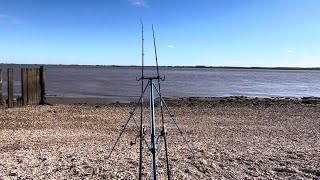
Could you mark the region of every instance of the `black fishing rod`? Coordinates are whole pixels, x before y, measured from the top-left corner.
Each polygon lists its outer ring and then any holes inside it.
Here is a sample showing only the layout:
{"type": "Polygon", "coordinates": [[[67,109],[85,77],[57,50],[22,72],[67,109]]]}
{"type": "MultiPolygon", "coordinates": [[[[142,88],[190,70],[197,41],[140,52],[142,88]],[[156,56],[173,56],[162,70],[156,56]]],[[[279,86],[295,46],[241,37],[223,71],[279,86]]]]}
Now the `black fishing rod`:
{"type": "Polygon", "coordinates": [[[141,75],[142,80],[141,83],[141,97],[142,95],[141,103],[140,108],[141,106],[140,123],[140,152],[139,167],[139,180],[143,179],[142,178],[142,162],[143,164],[142,158],[143,144],[142,142],[144,138],[143,137],[144,134],[143,129],[143,99],[144,83],[143,77],[144,79],[144,38],[143,23],[141,19],[142,35],[142,56],[141,75]]]}
{"type": "Polygon", "coordinates": [[[162,128],[161,135],[159,136],[162,136],[164,140],[165,150],[165,154],[167,170],[167,174],[168,180],[171,180],[170,166],[169,164],[168,151],[167,136],[167,132],[165,128],[164,118],[163,109],[162,97],[161,92],[160,77],[158,61],[157,53],[156,42],[154,30],[153,23],[152,26],[153,38],[154,48],[156,64],[157,73],[158,81],[158,87],[160,99],[160,110],[161,114],[162,128]]]}

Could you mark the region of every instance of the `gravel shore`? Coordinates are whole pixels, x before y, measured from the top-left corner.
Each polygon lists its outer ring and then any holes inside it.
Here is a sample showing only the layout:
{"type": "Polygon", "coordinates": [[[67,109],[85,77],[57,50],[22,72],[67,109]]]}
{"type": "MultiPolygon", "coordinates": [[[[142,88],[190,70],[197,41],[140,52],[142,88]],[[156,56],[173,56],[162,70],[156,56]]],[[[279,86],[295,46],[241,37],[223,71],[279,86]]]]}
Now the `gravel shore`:
{"type": "MultiPolygon", "coordinates": [[[[320,107],[318,98],[257,98],[230,97],[226,98],[189,98],[167,99],[168,105],[191,144],[194,153],[190,152],[173,123],[168,126],[168,136],[169,154],[173,179],[320,179],[320,107]]],[[[112,146],[126,121],[132,108],[133,104],[67,104],[40,106],[32,106],[8,109],[0,108],[0,179],[137,179],[139,163],[139,140],[136,145],[130,146],[130,142],[134,140],[139,133],[133,120],[139,121],[138,113],[130,123],[111,157],[107,158],[112,146]]],[[[166,170],[163,145],[159,145],[158,154],[158,171],[159,179],[166,179],[166,170]]],[[[150,179],[150,153],[145,145],[144,154],[144,179],[150,179]]],[[[147,132],[146,141],[149,142],[148,108],[145,108],[145,121],[147,132]]],[[[165,119],[168,123],[169,118],[166,113],[165,119]]],[[[157,134],[161,131],[158,125],[157,134]]],[[[160,125],[160,118],[156,123],[160,125]]],[[[156,116],[159,117],[159,109],[156,116]]]]}

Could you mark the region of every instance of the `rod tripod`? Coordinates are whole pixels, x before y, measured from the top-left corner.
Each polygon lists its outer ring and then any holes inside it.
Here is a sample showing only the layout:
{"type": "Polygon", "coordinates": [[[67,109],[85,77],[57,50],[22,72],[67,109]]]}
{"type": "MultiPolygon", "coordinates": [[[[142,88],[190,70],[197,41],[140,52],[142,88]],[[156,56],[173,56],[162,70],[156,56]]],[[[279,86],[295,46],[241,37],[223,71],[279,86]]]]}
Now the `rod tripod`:
{"type": "MultiPolygon", "coordinates": [[[[169,123],[173,123],[179,131],[181,136],[191,152],[193,153],[192,149],[187,140],[176,120],[170,111],[159,90],[154,83],[155,79],[163,81],[165,79],[158,76],[156,77],[142,77],[137,81],[147,79],[148,81],[147,85],[146,85],[141,94],[134,107],[133,107],[129,117],[122,129],[120,133],[107,158],[110,158],[121,137],[129,123],[131,119],[133,119],[134,114],[139,104],[142,106],[142,100],[145,93],[148,88],[149,90],[149,96],[150,130],[150,134],[151,140],[149,149],[152,155],[152,179],[155,180],[157,179],[157,156],[156,158],[157,142],[156,131],[155,106],[154,101],[155,103],[154,95],[155,93],[159,94],[161,107],[164,106],[164,107],[170,118],[169,123]]],[[[140,142],[141,144],[143,139],[149,148],[148,144],[144,138],[145,134],[142,125],[138,128],[136,121],[135,123],[137,128],[140,132],[140,142]]],[[[163,128],[160,135],[163,139],[166,147],[167,137],[166,129],[163,128]]],[[[171,179],[170,171],[169,162],[167,154],[167,148],[165,148],[166,152],[167,164],[167,173],[168,179],[171,179]]],[[[139,179],[141,179],[142,166],[139,166],[139,179]]],[[[143,149],[140,148],[140,155],[143,149]]]]}

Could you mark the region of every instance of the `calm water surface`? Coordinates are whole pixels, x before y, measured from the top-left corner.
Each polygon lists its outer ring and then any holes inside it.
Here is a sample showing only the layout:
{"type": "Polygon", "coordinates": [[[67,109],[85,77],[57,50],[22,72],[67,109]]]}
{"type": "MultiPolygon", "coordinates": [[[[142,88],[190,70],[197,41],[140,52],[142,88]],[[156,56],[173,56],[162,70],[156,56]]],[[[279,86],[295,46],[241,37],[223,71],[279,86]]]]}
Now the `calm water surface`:
{"type": "MultiPolygon", "coordinates": [[[[320,96],[320,71],[312,70],[242,70],[220,69],[179,68],[160,68],[161,74],[166,76],[165,80],[161,85],[162,92],[164,96],[176,97],[181,96],[187,97],[226,96],[237,96],[241,95],[246,96],[271,97],[278,96],[293,96],[297,97],[306,96],[320,96]]],[[[92,66],[60,66],[46,65],[47,71],[46,70],[47,81],[47,95],[71,97],[135,97],[140,95],[141,83],[136,81],[136,77],[141,76],[141,70],[137,67],[114,67],[92,66]]],[[[14,86],[16,94],[20,94],[20,67],[39,67],[30,65],[0,65],[2,69],[4,94],[6,94],[6,68],[10,67],[14,68],[14,86]]],[[[145,74],[150,76],[155,75],[155,68],[147,68],[145,74]]]]}

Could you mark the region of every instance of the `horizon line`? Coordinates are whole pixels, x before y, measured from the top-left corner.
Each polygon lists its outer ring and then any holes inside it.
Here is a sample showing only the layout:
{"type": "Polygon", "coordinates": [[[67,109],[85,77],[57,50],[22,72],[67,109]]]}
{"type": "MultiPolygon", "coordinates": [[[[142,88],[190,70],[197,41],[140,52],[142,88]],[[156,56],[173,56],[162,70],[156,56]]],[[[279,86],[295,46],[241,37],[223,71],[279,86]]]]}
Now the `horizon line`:
{"type": "MultiPolygon", "coordinates": [[[[307,69],[319,69],[320,71],[320,67],[299,67],[279,66],[216,66],[196,65],[162,65],[158,67],[164,67],[183,68],[217,68],[236,69],[302,69],[300,70],[307,69]]],[[[35,64],[15,63],[0,63],[2,65],[40,65],[59,66],[93,66],[112,67],[141,67],[141,65],[109,65],[89,64],[35,64]]],[[[146,65],[148,66],[143,66],[146,67],[157,67],[154,65],[146,65]]]]}

